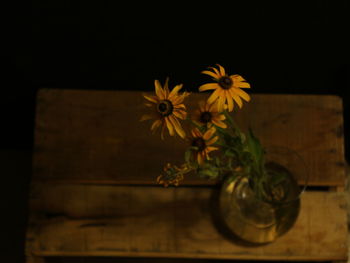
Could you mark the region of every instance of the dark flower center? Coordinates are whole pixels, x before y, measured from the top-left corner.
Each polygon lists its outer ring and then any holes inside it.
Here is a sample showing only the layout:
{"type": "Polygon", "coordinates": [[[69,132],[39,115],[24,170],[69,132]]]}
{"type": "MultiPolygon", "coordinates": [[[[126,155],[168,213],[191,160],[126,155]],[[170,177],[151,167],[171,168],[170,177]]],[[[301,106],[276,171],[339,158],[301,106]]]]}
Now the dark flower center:
{"type": "Polygon", "coordinates": [[[202,123],[206,123],[210,122],[212,118],[212,114],[209,112],[202,112],[200,116],[200,120],[202,123]]]}
{"type": "Polygon", "coordinates": [[[224,89],[228,89],[231,88],[233,83],[232,79],[228,76],[223,76],[218,80],[218,84],[224,89]]]}
{"type": "Polygon", "coordinates": [[[192,141],[192,146],[193,146],[198,148],[198,151],[202,151],[206,148],[206,144],[203,138],[197,137],[199,138],[194,138],[193,143],[192,141]]]}
{"type": "Polygon", "coordinates": [[[163,100],[158,103],[157,108],[158,112],[163,116],[169,116],[173,111],[173,107],[172,103],[168,100],[163,100]]]}

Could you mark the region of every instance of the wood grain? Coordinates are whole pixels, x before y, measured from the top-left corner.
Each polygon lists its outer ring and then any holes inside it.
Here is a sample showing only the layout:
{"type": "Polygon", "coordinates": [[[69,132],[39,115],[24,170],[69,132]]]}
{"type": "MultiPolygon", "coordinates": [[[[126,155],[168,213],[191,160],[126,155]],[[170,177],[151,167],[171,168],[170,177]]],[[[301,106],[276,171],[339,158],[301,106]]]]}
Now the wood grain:
{"type": "MultiPolygon", "coordinates": [[[[183,151],[186,146],[186,142],[178,138],[169,137],[161,142],[159,134],[153,135],[149,132],[150,122],[138,122],[144,111],[142,92],[117,91],[100,91],[43,89],[38,92],[35,137],[34,168],[35,180],[75,183],[110,184],[153,184],[167,162],[178,164],[183,163],[183,151]]],[[[336,96],[302,95],[271,95],[253,94],[251,102],[244,105],[243,110],[234,112],[233,116],[243,129],[252,128],[265,145],[273,144],[288,147],[297,151],[305,161],[308,167],[310,176],[309,185],[332,186],[344,186],[345,170],[343,136],[342,100],[336,96]]],[[[217,182],[202,180],[193,175],[186,178],[184,185],[209,185],[217,182]]],[[[187,108],[194,109],[199,100],[207,98],[208,94],[192,94],[187,108]]]]}
{"type": "Polygon", "coordinates": [[[31,206],[32,216],[30,229],[35,229],[36,235],[28,236],[27,245],[35,256],[118,256],[229,259],[282,260],[345,260],[347,256],[347,235],[345,202],[342,194],[333,192],[307,192],[302,196],[301,211],[296,223],[290,231],[273,243],[261,246],[244,246],[228,235],[218,222],[215,203],[218,188],[206,187],[163,188],[159,187],[73,185],[60,185],[36,183],[32,186],[31,206]]]}
{"type": "MultiPolygon", "coordinates": [[[[159,134],[153,135],[149,132],[150,122],[138,122],[144,111],[142,93],[138,92],[65,90],[42,90],[38,93],[33,166],[33,176],[30,201],[30,217],[27,234],[26,251],[28,262],[44,262],[43,257],[78,257],[101,256],[206,259],[302,260],[347,260],[347,222],[343,192],[306,192],[302,195],[301,212],[295,225],[290,231],[275,242],[264,246],[246,246],[229,234],[218,217],[217,198],[219,189],[216,182],[203,180],[191,175],[184,182],[184,187],[164,189],[153,185],[166,162],[181,163],[186,142],[178,138],[168,137],[161,142],[159,134]]],[[[344,187],[345,172],[342,103],[340,97],[305,95],[272,95],[252,94],[252,101],[239,110],[234,111],[232,115],[244,131],[251,126],[264,145],[280,145],[296,150],[308,165],[310,178],[309,185],[328,186],[339,189],[344,187]]],[[[195,108],[199,100],[207,98],[207,94],[192,94],[188,106],[190,111],[195,108]]]]}

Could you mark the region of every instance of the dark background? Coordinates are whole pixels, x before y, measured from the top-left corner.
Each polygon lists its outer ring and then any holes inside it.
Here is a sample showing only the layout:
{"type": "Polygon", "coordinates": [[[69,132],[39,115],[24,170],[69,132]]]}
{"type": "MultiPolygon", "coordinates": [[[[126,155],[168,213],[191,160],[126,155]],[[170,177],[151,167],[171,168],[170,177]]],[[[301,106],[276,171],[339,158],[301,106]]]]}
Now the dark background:
{"type": "Polygon", "coordinates": [[[349,87],[348,75],[349,69],[348,51],[349,19],[349,1],[305,1],[299,4],[295,1],[285,1],[281,4],[263,1],[233,1],[230,6],[223,3],[214,3],[179,6],[170,1],[165,4],[135,3],[121,5],[116,1],[83,1],[79,4],[74,1],[34,1],[20,5],[15,3],[2,9],[3,21],[1,58],[0,83],[2,89],[0,114],[3,136],[0,144],[1,148],[31,149],[33,145],[33,121],[36,91],[40,88],[107,89],[122,90],[127,89],[152,90],[154,78],[164,79],[168,74],[173,84],[182,82],[188,90],[195,91],[203,77],[199,73],[208,66],[220,63],[232,72],[243,75],[252,85],[251,93],[297,93],[336,94],[348,99],[349,87]]]}
{"type": "MultiPolygon", "coordinates": [[[[347,39],[349,32],[349,1],[275,1],[231,1],[230,5],[214,1],[180,5],[172,1],[163,1],[163,3],[135,2],[128,4],[117,1],[44,1],[34,0],[25,2],[6,1],[0,8],[1,19],[0,102],[1,138],[0,143],[3,171],[3,188],[0,205],[3,212],[2,248],[7,262],[21,262],[23,258],[23,244],[26,219],[26,204],[30,174],[30,153],[33,147],[33,135],[36,91],[41,88],[133,90],[153,90],[153,79],[164,80],[168,75],[172,84],[184,83],[186,90],[196,91],[199,84],[205,79],[199,72],[209,66],[220,63],[229,71],[244,76],[252,86],[251,93],[335,94],[341,96],[344,102],[345,135],[349,128],[349,43],[347,39]]],[[[349,143],[346,139],[346,152],[348,157],[349,143]]]]}

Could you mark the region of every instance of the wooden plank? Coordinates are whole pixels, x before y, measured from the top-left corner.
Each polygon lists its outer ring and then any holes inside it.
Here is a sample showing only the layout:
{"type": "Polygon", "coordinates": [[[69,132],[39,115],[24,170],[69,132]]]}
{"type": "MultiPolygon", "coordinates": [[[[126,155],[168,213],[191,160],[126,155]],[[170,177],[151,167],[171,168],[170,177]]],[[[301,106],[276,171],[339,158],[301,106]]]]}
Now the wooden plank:
{"type": "MultiPolygon", "coordinates": [[[[42,180],[84,183],[135,184],[154,184],[157,176],[161,173],[163,165],[170,162],[179,164],[183,162],[183,152],[187,143],[178,138],[170,137],[161,142],[159,134],[151,135],[149,122],[138,122],[144,111],[142,93],[134,91],[101,91],[44,89],[39,92],[37,103],[34,162],[34,175],[36,180],[42,180]]],[[[310,185],[344,186],[345,172],[342,107],[341,98],[334,96],[306,95],[273,95],[253,94],[251,102],[246,104],[241,111],[234,112],[233,116],[244,130],[250,125],[265,145],[275,144],[288,147],[297,151],[305,161],[309,169],[310,185]]],[[[189,175],[183,183],[190,185],[205,185],[214,183],[189,175]]],[[[194,93],[189,101],[188,109],[194,109],[198,100],[207,98],[208,94],[198,94],[194,93]]]]}
{"type": "Polygon", "coordinates": [[[188,187],[170,188],[137,186],[107,186],[51,184],[34,184],[32,189],[31,204],[32,215],[30,228],[33,234],[27,240],[27,245],[34,256],[113,256],[225,259],[286,260],[347,260],[347,230],[344,194],[333,192],[305,192],[302,196],[300,215],[292,229],[273,243],[261,246],[244,246],[229,238],[217,222],[217,214],[216,197],[218,193],[218,187],[188,187]]]}
{"type": "MultiPolygon", "coordinates": [[[[179,258],[181,259],[173,258],[139,258],[117,257],[107,257],[103,256],[101,257],[46,257],[45,260],[46,263],[115,263],[119,262],[126,263],[222,263],[222,260],[218,259],[219,260],[201,259],[187,259],[179,258]]],[[[276,263],[272,262],[267,261],[263,263],[276,263]]],[[[225,263],[233,263],[233,261],[229,261],[225,263]]],[[[254,261],[250,263],[259,263],[254,261]]],[[[301,262],[297,261],[300,263],[308,263],[306,262],[301,262]]],[[[342,261],[338,263],[343,263],[342,261]]]]}

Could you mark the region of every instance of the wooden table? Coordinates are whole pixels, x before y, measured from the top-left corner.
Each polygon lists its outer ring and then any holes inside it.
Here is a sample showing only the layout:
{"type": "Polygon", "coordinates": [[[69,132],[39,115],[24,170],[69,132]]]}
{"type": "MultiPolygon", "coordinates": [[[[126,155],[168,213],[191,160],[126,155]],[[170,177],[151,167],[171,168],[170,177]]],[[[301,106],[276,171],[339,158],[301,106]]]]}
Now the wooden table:
{"type": "MultiPolygon", "coordinates": [[[[191,259],[225,259],[329,261],[347,260],[347,229],[346,206],[344,197],[345,171],[342,100],[335,96],[305,95],[275,95],[253,94],[251,102],[245,105],[241,111],[234,111],[233,116],[242,128],[252,127],[264,145],[272,144],[290,147],[298,152],[304,159],[309,169],[309,190],[302,195],[300,214],[296,223],[290,231],[273,243],[262,246],[243,246],[228,239],[215,219],[215,197],[219,190],[218,182],[202,180],[191,174],[178,188],[166,188],[156,185],[155,180],[166,162],[181,163],[186,143],[178,138],[169,137],[162,142],[159,135],[151,135],[149,122],[138,122],[144,110],[142,93],[134,91],[98,91],[43,89],[38,92],[35,133],[35,143],[30,201],[30,218],[28,226],[26,248],[27,262],[42,262],[51,257],[140,257],[191,259]]],[[[206,98],[208,94],[193,94],[188,108],[194,108],[198,100],[206,98]]]]}

